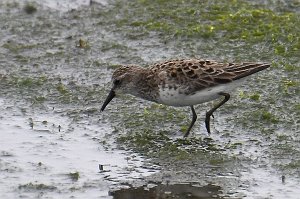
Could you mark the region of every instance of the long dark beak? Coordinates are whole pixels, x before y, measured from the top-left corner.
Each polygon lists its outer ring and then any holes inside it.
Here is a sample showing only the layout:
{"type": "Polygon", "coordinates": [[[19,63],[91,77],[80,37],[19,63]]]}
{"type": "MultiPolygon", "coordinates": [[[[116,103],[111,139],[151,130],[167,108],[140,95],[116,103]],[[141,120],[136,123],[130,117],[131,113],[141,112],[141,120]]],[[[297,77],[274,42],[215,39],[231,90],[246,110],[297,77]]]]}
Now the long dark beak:
{"type": "Polygon", "coordinates": [[[115,91],[112,89],[109,93],[109,94],[103,104],[101,108],[101,111],[104,111],[105,108],[109,103],[115,96],[115,91]]]}

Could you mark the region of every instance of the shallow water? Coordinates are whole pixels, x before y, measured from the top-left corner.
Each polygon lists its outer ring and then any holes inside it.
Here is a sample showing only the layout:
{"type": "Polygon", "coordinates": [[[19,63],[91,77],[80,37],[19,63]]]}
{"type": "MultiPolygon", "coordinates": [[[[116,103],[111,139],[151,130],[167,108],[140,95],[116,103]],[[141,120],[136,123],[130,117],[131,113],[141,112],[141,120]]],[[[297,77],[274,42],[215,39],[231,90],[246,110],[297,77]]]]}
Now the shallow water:
{"type": "MultiPolygon", "coordinates": [[[[228,103],[216,113],[212,123],[212,136],[207,136],[203,122],[205,111],[209,109],[211,103],[197,106],[196,111],[199,117],[190,139],[182,140],[181,128],[189,122],[190,113],[184,108],[176,109],[157,105],[127,96],[123,96],[112,101],[102,114],[99,109],[108,92],[111,72],[118,64],[146,64],[171,58],[200,56],[230,60],[251,58],[255,59],[280,60],[280,57],[264,50],[271,47],[261,43],[257,44],[259,51],[254,51],[256,47],[244,43],[218,42],[210,38],[180,38],[153,31],[148,32],[143,29],[137,31],[124,23],[131,18],[131,13],[139,14],[140,8],[113,1],[57,1],[45,0],[30,3],[38,9],[33,13],[26,13],[24,8],[26,1],[2,1],[0,9],[1,18],[0,45],[0,198],[132,198],[137,197],[152,198],[297,198],[300,193],[299,162],[299,129],[297,77],[298,70],[290,71],[283,67],[284,64],[299,67],[294,57],[286,58],[282,65],[270,69],[249,80],[246,85],[237,90],[228,103]],[[80,47],[80,39],[86,47],[80,47]]],[[[285,9],[296,10],[297,1],[285,9]]]]}
{"type": "Polygon", "coordinates": [[[156,171],[147,169],[141,167],[143,160],[135,154],[115,149],[108,149],[100,145],[98,141],[106,131],[111,129],[107,126],[103,125],[100,129],[83,121],[76,124],[69,119],[58,114],[52,111],[41,113],[23,113],[12,103],[0,98],[1,116],[0,130],[1,134],[0,147],[0,165],[1,177],[0,182],[1,198],[31,197],[42,197],[53,198],[62,197],[64,198],[74,196],[77,198],[85,197],[90,198],[108,198],[108,193],[109,187],[123,180],[142,178],[156,171]],[[79,176],[78,180],[71,179],[70,173],[78,172],[79,176]],[[45,185],[45,188],[38,188],[37,185],[45,185]],[[99,170],[99,165],[103,165],[103,170],[99,170]],[[33,128],[29,127],[32,120],[33,128]],[[59,132],[58,125],[62,126],[59,132]]]}

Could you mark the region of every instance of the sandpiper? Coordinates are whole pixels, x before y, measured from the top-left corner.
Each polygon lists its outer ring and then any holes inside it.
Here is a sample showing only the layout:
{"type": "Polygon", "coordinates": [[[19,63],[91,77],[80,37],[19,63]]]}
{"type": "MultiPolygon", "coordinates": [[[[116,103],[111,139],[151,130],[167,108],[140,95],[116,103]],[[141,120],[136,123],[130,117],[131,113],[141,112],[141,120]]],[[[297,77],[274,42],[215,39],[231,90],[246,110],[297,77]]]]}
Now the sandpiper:
{"type": "Polygon", "coordinates": [[[241,84],[245,77],[265,69],[271,65],[267,63],[255,63],[251,62],[237,63],[222,63],[210,60],[194,59],[177,59],[155,64],[147,68],[133,65],[127,66],[123,66],[115,70],[112,76],[112,88],[103,104],[101,111],[103,111],[110,101],[119,93],[127,93],[143,99],[158,103],[176,107],[189,106],[192,112],[192,120],[184,136],[188,136],[197,118],[194,105],[199,104],[213,100],[223,96],[225,98],[206,113],[205,124],[208,134],[210,134],[210,118],[216,110],[229,100],[230,96],[229,92],[241,84]]]}

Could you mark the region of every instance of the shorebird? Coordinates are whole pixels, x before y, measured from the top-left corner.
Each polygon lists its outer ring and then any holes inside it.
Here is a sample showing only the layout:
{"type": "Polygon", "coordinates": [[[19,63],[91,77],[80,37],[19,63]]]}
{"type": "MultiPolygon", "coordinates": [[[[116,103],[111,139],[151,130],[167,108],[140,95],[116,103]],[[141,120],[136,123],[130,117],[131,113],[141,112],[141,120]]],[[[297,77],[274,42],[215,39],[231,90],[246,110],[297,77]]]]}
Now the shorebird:
{"type": "Polygon", "coordinates": [[[205,124],[208,134],[211,134],[210,125],[210,118],[217,109],[227,102],[230,98],[230,92],[241,84],[248,76],[270,67],[270,64],[266,63],[242,62],[244,63],[222,63],[210,60],[194,59],[178,59],[155,64],[146,68],[134,65],[124,66],[120,67],[113,72],[112,79],[112,88],[102,106],[100,111],[104,111],[105,108],[114,97],[120,93],[130,94],[143,99],[161,104],[178,107],[189,106],[192,112],[192,120],[187,130],[184,135],[184,138],[188,136],[197,119],[197,115],[194,108],[194,105],[214,100],[223,96],[225,98],[206,113],[205,124]]]}

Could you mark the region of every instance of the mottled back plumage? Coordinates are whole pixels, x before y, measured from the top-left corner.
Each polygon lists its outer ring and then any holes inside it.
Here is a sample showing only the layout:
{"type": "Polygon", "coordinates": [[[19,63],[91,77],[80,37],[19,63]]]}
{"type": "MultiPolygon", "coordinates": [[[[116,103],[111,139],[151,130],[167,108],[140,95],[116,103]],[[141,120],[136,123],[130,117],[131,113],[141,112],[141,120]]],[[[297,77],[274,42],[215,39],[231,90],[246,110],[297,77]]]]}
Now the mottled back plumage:
{"type": "Polygon", "coordinates": [[[208,60],[190,59],[186,60],[182,59],[183,60],[172,60],[150,66],[150,70],[157,74],[163,83],[163,85],[168,84],[178,85],[187,89],[186,94],[192,94],[203,89],[221,84],[229,83],[233,81],[247,76],[269,67],[270,65],[266,63],[253,63],[249,62],[241,63],[221,63],[214,61],[208,60]]]}

